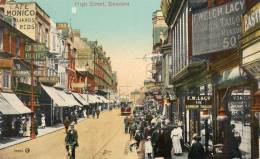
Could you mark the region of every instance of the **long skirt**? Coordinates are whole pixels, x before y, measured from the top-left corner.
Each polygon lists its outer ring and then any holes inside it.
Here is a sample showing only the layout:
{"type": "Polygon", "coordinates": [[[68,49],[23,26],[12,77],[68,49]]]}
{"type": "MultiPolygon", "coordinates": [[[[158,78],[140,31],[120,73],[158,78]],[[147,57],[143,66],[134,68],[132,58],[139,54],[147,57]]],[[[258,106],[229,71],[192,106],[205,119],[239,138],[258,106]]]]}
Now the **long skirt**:
{"type": "Polygon", "coordinates": [[[173,147],[173,151],[175,154],[179,154],[182,153],[182,149],[180,139],[176,138],[178,139],[173,138],[172,142],[173,144],[172,143],[173,147]]]}

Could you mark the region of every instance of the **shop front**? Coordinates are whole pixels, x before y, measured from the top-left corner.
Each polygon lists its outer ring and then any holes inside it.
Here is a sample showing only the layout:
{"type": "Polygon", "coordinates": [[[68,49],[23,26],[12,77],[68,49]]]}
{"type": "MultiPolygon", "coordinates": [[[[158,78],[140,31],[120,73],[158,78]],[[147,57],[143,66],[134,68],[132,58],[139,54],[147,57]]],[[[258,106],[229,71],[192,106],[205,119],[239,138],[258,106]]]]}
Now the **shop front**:
{"type": "Polygon", "coordinates": [[[177,124],[182,127],[183,131],[184,143],[185,147],[190,147],[192,142],[193,136],[196,134],[202,136],[202,142],[207,151],[213,144],[212,139],[213,133],[212,126],[213,128],[212,121],[213,100],[212,93],[212,75],[208,68],[207,62],[202,61],[200,62],[195,62],[186,67],[173,78],[173,82],[177,98],[176,123],[177,124]]]}
{"type": "Polygon", "coordinates": [[[219,80],[216,84],[216,114],[215,118],[217,119],[214,125],[214,133],[216,134],[214,140],[214,145],[219,147],[218,152],[219,157],[232,158],[243,158],[248,159],[252,158],[252,151],[251,147],[252,135],[251,115],[250,111],[252,106],[252,100],[253,94],[252,87],[252,83],[250,82],[250,78],[244,70],[244,69],[239,66],[235,66],[235,67],[227,69],[221,71],[219,80]]]}

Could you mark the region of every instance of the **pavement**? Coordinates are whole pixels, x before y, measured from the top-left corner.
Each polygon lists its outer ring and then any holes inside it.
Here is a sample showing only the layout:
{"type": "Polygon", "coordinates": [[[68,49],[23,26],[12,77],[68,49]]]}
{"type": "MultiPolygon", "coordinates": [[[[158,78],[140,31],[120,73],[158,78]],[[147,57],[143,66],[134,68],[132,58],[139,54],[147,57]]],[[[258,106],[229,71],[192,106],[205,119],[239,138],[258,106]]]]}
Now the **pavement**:
{"type": "MultiPolygon", "coordinates": [[[[2,141],[1,139],[0,146],[0,150],[5,148],[19,144],[27,141],[31,140],[30,137],[26,136],[28,137],[4,137],[2,141]]],[[[41,128],[38,129],[38,134],[36,138],[41,137],[48,134],[53,133],[59,130],[64,129],[64,125],[62,124],[57,124],[57,125],[49,127],[41,128]]],[[[86,119],[87,118],[81,118],[77,121],[80,122],[86,119]]]]}

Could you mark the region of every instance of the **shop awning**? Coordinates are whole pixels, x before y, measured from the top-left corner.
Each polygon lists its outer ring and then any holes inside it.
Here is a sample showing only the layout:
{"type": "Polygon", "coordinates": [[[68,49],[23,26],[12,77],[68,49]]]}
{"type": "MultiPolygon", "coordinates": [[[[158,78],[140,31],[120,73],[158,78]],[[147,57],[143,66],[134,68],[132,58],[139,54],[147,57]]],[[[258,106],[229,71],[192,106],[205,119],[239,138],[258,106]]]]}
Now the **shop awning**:
{"type": "Polygon", "coordinates": [[[104,101],[99,98],[101,97],[95,94],[93,95],[97,103],[104,103],[102,102],[104,101]]]}
{"type": "Polygon", "coordinates": [[[84,98],[87,99],[88,99],[88,103],[93,104],[97,103],[96,99],[95,98],[92,94],[84,94],[84,98]]]}
{"type": "Polygon", "coordinates": [[[84,98],[83,95],[82,95],[78,93],[72,93],[75,98],[83,105],[85,105],[83,106],[89,105],[89,104],[87,100],[87,99],[84,98]]]}
{"type": "Polygon", "coordinates": [[[247,83],[248,83],[248,77],[246,73],[241,67],[237,66],[238,67],[235,67],[231,69],[225,71],[221,74],[221,78],[220,79],[218,82],[218,83],[217,87],[221,89],[221,88],[225,88],[238,86],[243,85],[247,83]]]}
{"type": "Polygon", "coordinates": [[[100,99],[103,100],[104,103],[109,103],[109,99],[108,101],[104,96],[100,96],[100,99]]]}
{"type": "Polygon", "coordinates": [[[0,100],[0,112],[1,112],[6,115],[11,115],[22,114],[26,114],[31,113],[31,110],[25,106],[17,96],[13,93],[1,93],[0,100]]]}
{"type": "Polygon", "coordinates": [[[69,103],[67,104],[71,107],[76,106],[83,106],[81,104],[77,102],[71,93],[68,93],[62,90],[58,90],[57,89],[55,90],[59,92],[58,93],[65,99],[66,103],[69,103]]]}
{"type": "Polygon", "coordinates": [[[58,90],[53,87],[41,85],[41,86],[53,101],[57,106],[62,107],[68,107],[70,106],[69,103],[66,102],[65,98],[58,93],[58,91],[62,91],[60,90],[58,90]]]}

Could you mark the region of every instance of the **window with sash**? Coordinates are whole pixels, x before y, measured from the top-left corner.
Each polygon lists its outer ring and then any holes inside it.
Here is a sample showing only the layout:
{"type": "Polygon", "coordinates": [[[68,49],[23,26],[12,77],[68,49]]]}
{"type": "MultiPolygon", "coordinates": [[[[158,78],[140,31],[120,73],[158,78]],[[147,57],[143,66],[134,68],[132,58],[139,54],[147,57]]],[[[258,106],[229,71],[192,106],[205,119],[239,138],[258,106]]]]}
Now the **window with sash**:
{"type": "Polygon", "coordinates": [[[3,70],[3,87],[6,88],[10,88],[10,70],[5,70],[7,69],[3,70]]]}

